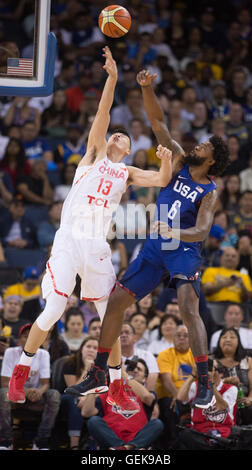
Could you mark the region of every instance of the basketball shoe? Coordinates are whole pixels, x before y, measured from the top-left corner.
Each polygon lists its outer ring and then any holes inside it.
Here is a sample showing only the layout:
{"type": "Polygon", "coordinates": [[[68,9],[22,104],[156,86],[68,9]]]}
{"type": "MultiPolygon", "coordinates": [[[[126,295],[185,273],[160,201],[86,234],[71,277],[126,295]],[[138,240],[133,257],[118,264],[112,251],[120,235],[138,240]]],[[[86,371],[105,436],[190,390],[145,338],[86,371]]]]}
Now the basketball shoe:
{"type": "Polygon", "coordinates": [[[130,388],[127,384],[127,390],[124,385],[123,379],[118,380],[114,380],[110,385],[108,394],[106,400],[110,405],[115,406],[119,408],[124,412],[128,414],[134,414],[139,412],[139,407],[138,402],[130,398],[133,397],[133,392],[130,394],[126,392],[130,392],[130,388]]]}
{"type": "Polygon", "coordinates": [[[198,388],[197,395],[193,402],[192,401],[192,406],[195,407],[199,408],[206,409],[212,406],[216,403],[216,399],[214,395],[212,382],[207,378],[209,377],[200,376],[198,382],[198,388]]]}
{"type": "Polygon", "coordinates": [[[20,403],[24,403],[26,399],[24,390],[24,386],[27,379],[29,375],[30,367],[28,366],[21,365],[17,364],[14,368],[12,376],[9,382],[9,386],[8,395],[9,399],[13,402],[20,403]]]}
{"type": "Polygon", "coordinates": [[[78,384],[68,387],[65,389],[64,393],[73,395],[78,396],[85,396],[89,394],[104,393],[108,391],[107,379],[104,371],[98,367],[94,365],[92,365],[86,376],[82,382],[78,384]]]}

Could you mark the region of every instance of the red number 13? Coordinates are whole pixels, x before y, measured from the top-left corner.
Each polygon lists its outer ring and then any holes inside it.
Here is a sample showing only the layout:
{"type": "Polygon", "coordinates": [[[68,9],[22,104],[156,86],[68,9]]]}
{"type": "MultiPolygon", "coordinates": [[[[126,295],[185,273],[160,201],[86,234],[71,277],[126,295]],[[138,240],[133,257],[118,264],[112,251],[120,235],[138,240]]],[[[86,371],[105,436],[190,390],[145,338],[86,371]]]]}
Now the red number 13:
{"type": "Polygon", "coordinates": [[[106,196],[108,195],[111,189],[113,182],[109,180],[107,180],[104,182],[104,178],[101,178],[100,183],[98,187],[97,192],[100,192],[100,190],[102,194],[106,196]],[[101,190],[103,183],[104,183],[105,189],[103,189],[101,190]]]}

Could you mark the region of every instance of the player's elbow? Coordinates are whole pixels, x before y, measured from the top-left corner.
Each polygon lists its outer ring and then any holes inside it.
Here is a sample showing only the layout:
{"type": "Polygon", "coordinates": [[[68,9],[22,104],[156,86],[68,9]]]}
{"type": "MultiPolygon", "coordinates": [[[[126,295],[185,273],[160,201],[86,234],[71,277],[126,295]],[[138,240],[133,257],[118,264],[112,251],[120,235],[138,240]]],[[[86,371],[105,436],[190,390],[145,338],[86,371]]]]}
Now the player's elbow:
{"type": "Polygon", "coordinates": [[[208,230],[201,227],[199,228],[200,227],[195,227],[195,239],[194,241],[198,242],[202,242],[206,239],[208,234],[208,230]]]}

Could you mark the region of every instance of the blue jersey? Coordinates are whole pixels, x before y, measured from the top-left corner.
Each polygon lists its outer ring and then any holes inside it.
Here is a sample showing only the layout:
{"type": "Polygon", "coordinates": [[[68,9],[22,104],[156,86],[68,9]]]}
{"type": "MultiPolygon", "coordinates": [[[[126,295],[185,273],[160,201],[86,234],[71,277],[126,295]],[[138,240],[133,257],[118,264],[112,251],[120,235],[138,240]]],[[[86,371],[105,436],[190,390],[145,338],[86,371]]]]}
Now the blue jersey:
{"type": "MultiPolygon", "coordinates": [[[[121,280],[121,285],[135,296],[138,301],[158,286],[162,279],[169,274],[171,282],[175,282],[176,286],[183,282],[192,282],[198,297],[200,292],[200,280],[201,258],[200,253],[201,243],[195,242],[188,243],[173,239],[167,239],[163,238],[159,235],[151,233],[148,237],[144,246],[137,257],[129,266],[121,280]]],[[[179,228],[184,229],[195,226],[199,208],[201,201],[205,195],[216,188],[216,184],[209,179],[209,184],[202,184],[194,182],[191,177],[189,170],[189,166],[185,165],[172,179],[166,187],[161,190],[156,203],[156,211],[154,219],[163,221],[173,228],[177,229],[179,228]]]]}

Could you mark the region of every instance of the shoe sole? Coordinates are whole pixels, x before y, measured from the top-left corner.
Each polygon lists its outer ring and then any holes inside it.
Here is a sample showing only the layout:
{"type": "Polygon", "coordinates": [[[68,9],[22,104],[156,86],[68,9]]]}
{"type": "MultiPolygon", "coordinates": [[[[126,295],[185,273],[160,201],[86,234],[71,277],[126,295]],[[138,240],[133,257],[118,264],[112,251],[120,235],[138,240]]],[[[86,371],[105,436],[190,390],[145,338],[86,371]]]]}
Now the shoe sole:
{"type": "Polygon", "coordinates": [[[120,404],[119,406],[115,401],[110,399],[111,398],[107,398],[106,401],[109,405],[114,406],[115,406],[121,410],[123,412],[129,414],[135,414],[139,412],[139,409],[129,410],[122,408],[120,404]]]}
{"type": "Polygon", "coordinates": [[[201,405],[196,403],[195,402],[194,407],[204,409],[206,409],[212,406],[216,403],[216,399],[214,395],[211,401],[212,402],[210,402],[205,405],[201,405]]]}
{"type": "Polygon", "coordinates": [[[14,403],[18,403],[21,404],[25,403],[26,399],[22,400],[15,400],[8,395],[9,400],[14,403]]]}
{"type": "Polygon", "coordinates": [[[89,390],[85,392],[79,392],[74,389],[70,388],[72,387],[66,389],[64,392],[64,393],[73,395],[78,396],[85,396],[91,394],[99,394],[106,393],[108,390],[108,386],[101,386],[89,390]]]}

